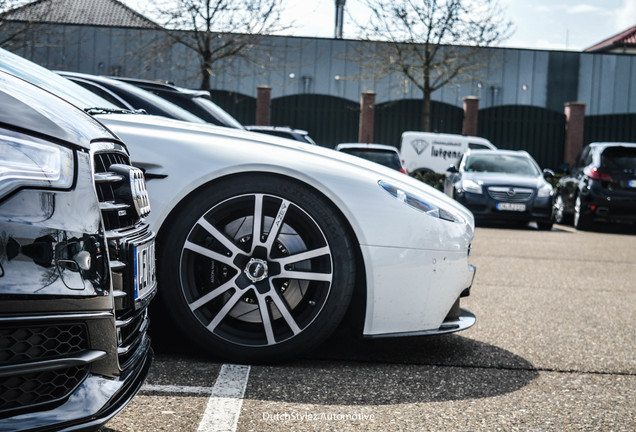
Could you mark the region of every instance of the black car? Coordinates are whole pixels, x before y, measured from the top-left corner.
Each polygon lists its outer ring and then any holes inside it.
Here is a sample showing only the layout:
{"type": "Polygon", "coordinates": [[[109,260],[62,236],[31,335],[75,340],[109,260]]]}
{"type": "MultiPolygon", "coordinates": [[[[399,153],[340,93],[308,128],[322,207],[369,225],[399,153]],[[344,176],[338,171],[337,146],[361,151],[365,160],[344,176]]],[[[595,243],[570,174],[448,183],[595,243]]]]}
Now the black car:
{"type": "Polygon", "coordinates": [[[123,408],[137,392],[147,376],[153,356],[147,331],[149,324],[147,308],[156,291],[154,264],[154,235],[143,218],[150,211],[143,173],[131,166],[128,153],[121,141],[90,116],[55,96],[4,72],[0,72],[0,430],[81,430],[99,427],[123,408]]]}
{"type": "Polygon", "coordinates": [[[150,92],[131,84],[123,82],[119,80],[103,76],[59,71],[58,74],[70,80],[75,82],[85,88],[119,106],[131,110],[142,110],[149,114],[167,117],[179,120],[197,123],[205,123],[205,121],[194,114],[169,101],[150,92]]]}
{"type": "Polygon", "coordinates": [[[623,143],[603,142],[588,144],[577,158],[572,168],[566,167],[566,173],[558,183],[554,206],[554,221],[561,224],[570,218],[574,225],[577,229],[590,229],[596,221],[624,222],[631,223],[636,223],[636,143],[623,143]]]}
{"type": "Polygon", "coordinates": [[[535,221],[539,229],[548,230],[552,228],[552,213],[553,187],[546,179],[555,175],[550,169],[542,171],[532,157],[526,151],[496,150],[468,150],[458,162],[447,170],[444,182],[444,191],[472,211],[477,221],[491,220],[496,221],[515,221],[524,223],[535,221]]]}
{"type": "Polygon", "coordinates": [[[188,111],[207,122],[215,125],[239,129],[244,129],[243,125],[228,113],[217,105],[211,99],[210,92],[203,90],[196,90],[179,87],[171,83],[123,77],[113,77],[114,79],[134,85],[165,99],[178,106],[188,111]]]}

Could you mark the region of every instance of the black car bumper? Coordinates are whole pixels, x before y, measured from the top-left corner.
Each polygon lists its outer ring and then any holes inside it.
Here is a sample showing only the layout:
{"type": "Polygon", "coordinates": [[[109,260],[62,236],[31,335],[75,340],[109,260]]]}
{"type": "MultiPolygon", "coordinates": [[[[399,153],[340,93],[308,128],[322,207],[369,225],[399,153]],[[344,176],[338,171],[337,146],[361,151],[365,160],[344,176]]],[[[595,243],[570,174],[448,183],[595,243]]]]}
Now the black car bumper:
{"type": "MultiPolygon", "coordinates": [[[[23,399],[28,398],[33,401],[38,399],[46,400],[48,391],[66,392],[64,387],[73,384],[74,375],[84,376],[70,393],[61,397],[62,402],[53,401],[32,406],[22,410],[11,410],[9,417],[0,418],[0,431],[24,431],[28,430],[47,431],[68,431],[95,430],[109,420],[127,405],[143,384],[148,374],[153,358],[153,353],[150,347],[150,339],[145,337],[134,366],[119,377],[113,378],[93,373],[90,364],[71,366],[71,360],[67,368],[46,371],[41,363],[36,368],[40,370],[20,375],[21,385],[42,390],[29,392],[19,389],[19,397],[23,399]],[[33,411],[33,406],[38,406],[37,410],[33,411]]],[[[17,388],[9,389],[11,382],[18,383],[18,379],[5,379],[1,376],[3,371],[0,367],[0,379],[3,383],[2,390],[5,396],[11,397],[17,388]]]]}
{"type": "Polygon", "coordinates": [[[456,200],[469,209],[473,214],[476,220],[509,221],[513,221],[528,222],[532,221],[541,222],[550,222],[552,218],[552,197],[535,197],[529,200],[523,201],[502,201],[494,199],[487,194],[479,194],[467,192],[461,192],[456,195],[456,200]]]}
{"type": "Polygon", "coordinates": [[[608,194],[604,193],[600,187],[582,191],[581,195],[582,215],[589,216],[594,220],[601,221],[634,223],[636,220],[636,192],[630,195],[608,194]]]}

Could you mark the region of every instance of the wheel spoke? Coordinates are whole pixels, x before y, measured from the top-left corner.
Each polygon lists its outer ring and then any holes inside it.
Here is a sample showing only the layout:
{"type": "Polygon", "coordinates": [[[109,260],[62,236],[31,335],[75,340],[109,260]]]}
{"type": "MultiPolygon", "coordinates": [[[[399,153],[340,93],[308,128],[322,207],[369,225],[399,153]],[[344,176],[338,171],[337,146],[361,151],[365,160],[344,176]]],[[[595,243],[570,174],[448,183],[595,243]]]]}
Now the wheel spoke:
{"type": "Polygon", "coordinates": [[[215,298],[231,289],[231,288],[235,288],[235,282],[238,276],[235,277],[206,294],[188,305],[192,311],[194,311],[200,308],[215,298]]]}
{"type": "Polygon", "coordinates": [[[207,325],[207,329],[213,332],[220,322],[222,321],[241,298],[244,293],[244,290],[237,290],[216,315],[211,322],[207,325]]]}
{"type": "Polygon", "coordinates": [[[282,270],[277,277],[278,278],[296,279],[312,281],[331,282],[333,274],[329,273],[319,273],[315,272],[295,271],[282,270]]]}
{"type": "Polygon", "coordinates": [[[278,263],[283,267],[287,265],[300,262],[314,258],[330,254],[330,248],[327,246],[312,250],[311,250],[277,259],[271,259],[278,263]]]}
{"type": "Polygon", "coordinates": [[[235,244],[220,231],[212,225],[203,217],[202,217],[196,222],[225,247],[234,255],[238,254],[242,252],[235,244]]]}
{"type": "Polygon", "coordinates": [[[255,196],[255,200],[253,220],[252,239],[252,252],[254,249],[261,241],[262,224],[263,208],[263,194],[259,194],[255,196]]]}
{"type": "Polygon", "coordinates": [[[198,245],[189,241],[185,241],[184,248],[209,258],[227,265],[234,266],[233,262],[233,258],[213,251],[204,247],[198,245]]]}
{"type": "MultiPolygon", "coordinates": [[[[295,335],[299,334],[301,331],[295,320],[288,309],[286,304],[280,296],[280,294],[272,286],[272,290],[270,292],[272,293],[271,297],[274,303],[289,327],[295,335]]],[[[271,280],[270,283],[271,286],[271,280]]]]}
{"type": "Polygon", "coordinates": [[[287,200],[282,200],[282,201],[276,216],[273,221],[266,241],[264,244],[265,248],[269,251],[271,251],[273,247],[275,241],[278,236],[283,225],[283,221],[291,203],[287,200]]]}
{"type": "Polygon", "coordinates": [[[257,293],[257,298],[259,306],[259,309],[267,340],[268,345],[272,345],[276,343],[274,336],[273,331],[270,312],[266,300],[266,296],[261,294],[257,293]]]}

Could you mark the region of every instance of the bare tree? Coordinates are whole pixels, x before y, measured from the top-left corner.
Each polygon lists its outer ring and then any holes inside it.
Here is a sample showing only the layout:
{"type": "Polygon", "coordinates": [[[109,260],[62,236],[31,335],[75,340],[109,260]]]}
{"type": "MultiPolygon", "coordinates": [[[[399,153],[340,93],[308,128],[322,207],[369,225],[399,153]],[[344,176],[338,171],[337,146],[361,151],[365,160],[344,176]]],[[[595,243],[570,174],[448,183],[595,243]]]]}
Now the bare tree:
{"type": "Polygon", "coordinates": [[[0,47],[11,50],[15,50],[23,47],[27,38],[34,27],[38,17],[26,19],[20,12],[20,7],[27,3],[27,0],[0,0],[0,47]]]}
{"type": "Polygon", "coordinates": [[[236,58],[250,59],[250,52],[258,42],[261,35],[269,34],[289,28],[281,22],[281,13],[283,9],[283,0],[174,0],[156,8],[171,38],[176,42],[185,46],[197,55],[199,64],[202,89],[210,90],[210,78],[221,63],[227,64],[236,58]]]}
{"type": "Polygon", "coordinates": [[[430,111],[432,93],[452,82],[456,83],[473,72],[483,68],[487,55],[484,48],[497,45],[509,37],[513,30],[511,22],[506,20],[497,0],[394,0],[390,2],[383,0],[361,0],[370,8],[371,16],[367,22],[357,25],[364,39],[381,41],[372,52],[361,53],[361,62],[377,80],[396,73],[401,74],[410,82],[422,91],[422,127],[425,132],[431,130],[430,111]]]}

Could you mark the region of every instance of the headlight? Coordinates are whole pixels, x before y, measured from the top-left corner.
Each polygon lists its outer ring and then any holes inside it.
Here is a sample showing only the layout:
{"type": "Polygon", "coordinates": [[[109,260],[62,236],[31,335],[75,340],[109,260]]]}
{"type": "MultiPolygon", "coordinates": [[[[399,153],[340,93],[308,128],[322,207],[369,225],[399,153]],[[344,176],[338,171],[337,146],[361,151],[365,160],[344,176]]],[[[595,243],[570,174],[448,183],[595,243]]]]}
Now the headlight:
{"type": "Polygon", "coordinates": [[[400,201],[412,207],[425,213],[430,216],[453,222],[460,222],[463,220],[450,211],[446,210],[428,202],[424,198],[418,197],[416,195],[384,181],[380,180],[378,183],[384,190],[400,201]]]}
{"type": "Polygon", "coordinates": [[[554,192],[553,187],[549,184],[545,184],[545,185],[538,189],[538,197],[547,197],[552,196],[554,192]]]}
{"type": "Polygon", "coordinates": [[[0,134],[0,200],[20,187],[48,188],[67,189],[72,186],[74,169],[73,152],[67,148],[24,135],[11,136],[4,134],[0,134]]]}
{"type": "Polygon", "coordinates": [[[478,194],[482,194],[483,193],[482,188],[482,186],[476,182],[472,180],[466,179],[467,180],[462,180],[461,185],[462,189],[467,192],[478,194]]]}

